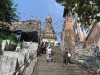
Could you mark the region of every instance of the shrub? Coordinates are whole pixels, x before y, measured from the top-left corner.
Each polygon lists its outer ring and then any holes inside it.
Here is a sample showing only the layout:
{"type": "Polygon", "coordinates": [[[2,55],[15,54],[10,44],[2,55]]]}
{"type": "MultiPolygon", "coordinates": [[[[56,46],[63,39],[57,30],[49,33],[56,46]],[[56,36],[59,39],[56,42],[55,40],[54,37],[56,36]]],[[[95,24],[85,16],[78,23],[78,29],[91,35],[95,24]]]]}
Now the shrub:
{"type": "Polygon", "coordinates": [[[2,45],[2,40],[4,39],[0,38],[0,50],[2,45]]]}
{"type": "Polygon", "coordinates": [[[1,28],[0,31],[0,47],[1,49],[2,40],[9,40],[14,43],[15,43],[16,46],[18,42],[16,38],[16,35],[12,33],[11,32],[9,29],[9,27],[3,27],[5,28],[1,28]]]}

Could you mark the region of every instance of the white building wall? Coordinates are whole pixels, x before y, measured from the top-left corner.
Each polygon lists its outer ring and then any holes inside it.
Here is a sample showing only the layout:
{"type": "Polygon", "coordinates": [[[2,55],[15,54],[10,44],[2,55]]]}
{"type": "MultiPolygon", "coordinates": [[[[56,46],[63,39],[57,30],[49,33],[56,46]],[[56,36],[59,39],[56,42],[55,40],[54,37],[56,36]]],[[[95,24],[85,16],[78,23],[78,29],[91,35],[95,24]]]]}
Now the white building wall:
{"type": "Polygon", "coordinates": [[[78,30],[79,38],[80,36],[80,41],[84,41],[86,37],[84,31],[83,29],[82,31],[81,23],[77,23],[78,30]]]}

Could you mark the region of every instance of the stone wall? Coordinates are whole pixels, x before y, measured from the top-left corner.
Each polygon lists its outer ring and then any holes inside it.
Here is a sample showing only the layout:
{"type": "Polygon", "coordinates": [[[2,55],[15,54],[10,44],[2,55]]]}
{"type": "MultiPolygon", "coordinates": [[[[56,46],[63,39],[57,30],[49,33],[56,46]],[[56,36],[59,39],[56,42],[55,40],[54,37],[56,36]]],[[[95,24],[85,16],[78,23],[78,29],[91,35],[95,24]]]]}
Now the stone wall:
{"type": "Polygon", "coordinates": [[[75,55],[74,53],[73,55],[74,59],[78,60],[78,61],[83,63],[90,67],[95,68],[93,69],[98,70],[100,67],[100,58],[96,57],[98,58],[94,57],[94,53],[93,55],[94,51],[93,49],[95,48],[95,45],[99,46],[99,53],[100,51],[100,38],[99,41],[97,43],[91,42],[92,43],[87,42],[86,45],[87,47],[83,49],[82,46],[83,48],[83,43],[80,43],[75,46],[75,50],[74,51],[75,55]],[[78,54],[76,54],[76,53],[77,53],[78,54]]]}
{"type": "Polygon", "coordinates": [[[80,44],[79,42],[76,46],[75,44],[75,48],[73,52],[73,59],[75,59],[75,60],[84,62],[84,60],[88,57],[93,57],[93,53],[92,55],[93,51],[94,46],[95,47],[93,43],[86,43],[86,47],[84,48],[83,49],[84,44],[80,42],[80,44]]]}
{"type": "MultiPolygon", "coordinates": [[[[31,75],[33,71],[35,64],[37,61],[37,57],[38,43],[32,42],[23,42],[22,44],[22,48],[20,52],[13,51],[9,51],[5,50],[6,48],[3,49],[3,53],[0,57],[0,75],[10,75],[14,74],[15,71],[16,73],[15,75],[18,75],[20,73],[22,75],[24,72],[24,75],[31,75]],[[19,70],[16,72],[17,68],[19,70]],[[20,68],[18,67],[23,66],[20,68]]],[[[5,43],[8,41],[4,41],[5,43]]],[[[7,48],[9,47],[8,45],[7,48]]]]}
{"type": "Polygon", "coordinates": [[[98,42],[99,52],[100,50],[100,38],[98,42]]]}
{"type": "Polygon", "coordinates": [[[23,75],[31,75],[33,73],[34,67],[37,61],[37,60],[36,56],[35,59],[34,57],[32,61],[29,61],[30,65],[29,63],[28,67],[25,68],[23,75]]]}
{"type": "Polygon", "coordinates": [[[4,51],[14,51],[15,47],[15,44],[9,40],[3,40],[2,42],[2,46],[1,50],[4,51]]]}
{"type": "Polygon", "coordinates": [[[22,46],[23,50],[22,48],[22,53],[25,53],[26,55],[27,60],[29,58],[33,59],[31,60],[29,60],[28,63],[29,63],[27,67],[26,65],[24,72],[23,71],[24,75],[31,75],[33,72],[34,67],[36,62],[37,62],[37,56],[38,44],[34,42],[23,42],[22,46]]]}
{"type": "Polygon", "coordinates": [[[24,60],[27,60],[25,54],[24,53],[16,52],[8,51],[4,51],[3,54],[3,56],[11,57],[12,58],[13,57],[18,58],[19,65],[22,65],[24,62],[24,60]]]}
{"type": "Polygon", "coordinates": [[[93,69],[98,70],[100,67],[100,59],[95,58],[91,57],[89,57],[85,60],[85,64],[90,67],[95,68],[93,69]]]}
{"type": "Polygon", "coordinates": [[[17,58],[13,57],[4,56],[0,56],[0,75],[12,75],[13,73],[16,69],[16,67],[18,67],[17,63],[18,65],[18,61],[17,58]]]}

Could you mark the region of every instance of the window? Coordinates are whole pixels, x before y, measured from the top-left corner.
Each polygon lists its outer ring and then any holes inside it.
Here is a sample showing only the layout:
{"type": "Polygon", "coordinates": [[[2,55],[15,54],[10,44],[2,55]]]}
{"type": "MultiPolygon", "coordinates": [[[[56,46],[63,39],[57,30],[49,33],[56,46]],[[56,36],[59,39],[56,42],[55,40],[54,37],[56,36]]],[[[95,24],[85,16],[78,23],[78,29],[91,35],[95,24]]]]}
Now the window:
{"type": "Polygon", "coordinates": [[[78,38],[78,42],[80,42],[80,38],[78,38]]]}
{"type": "Polygon", "coordinates": [[[89,33],[88,28],[85,24],[84,27],[84,32],[87,37],[89,33]]]}
{"type": "Polygon", "coordinates": [[[78,28],[76,24],[75,29],[76,33],[78,33],[78,28]]]}

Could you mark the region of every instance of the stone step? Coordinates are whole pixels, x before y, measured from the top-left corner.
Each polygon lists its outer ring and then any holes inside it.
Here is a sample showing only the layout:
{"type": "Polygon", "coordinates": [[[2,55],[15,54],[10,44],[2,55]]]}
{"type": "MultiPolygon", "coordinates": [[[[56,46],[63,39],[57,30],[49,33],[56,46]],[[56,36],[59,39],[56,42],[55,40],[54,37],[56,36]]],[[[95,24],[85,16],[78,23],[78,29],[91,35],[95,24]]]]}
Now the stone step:
{"type": "Polygon", "coordinates": [[[69,68],[67,69],[71,74],[72,75],[81,75],[83,73],[85,75],[86,74],[87,75],[87,71],[80,69],[82,68],[74,64],[72,65],[68,65],[67,67],[69,68]]]}
{"type": "MultiPolygon", "coordinates": [[[[67,72],[67,70],[65,66],[64,67],[62,62],[62,56],[61,56],[62,51],[61,50],[59,46],[58,47],[54,47],[52,49],[54,52],[57,52],[55,53],[54,56],[52,56],[53,60],[52,62],[49,62],[47,63],[47,60],[46,60],[46,54],[43,54],[40,57],[38,57],[38,62],[37,62],[37,75],[69,75],[69,73],[67,72]],[[59,54],[58,56],[57,54],[59,54]],[[57,53],[57,54],[56,53],[57,53]]],[[[35,75],[34,73],[33,75],[35,75]]]]}
{"type": "MultiPolygon", "coordinates": [[[[53,54],[55,55],[51,57],[54,59],[52,62],[47,63],[46,58],[46,54],[44,54],[39,57],[38,56],[37,70],[37,74],[32,74],[35,75],[81,75],[82,73],[81,68],[78,66],[74,64],[68,64],[66,65],[62,63],[63,59],[61,55],[60,55],[62,52],[60,48],[61,47],[53,47],[53,51],[54,51],[59,54],[57,57],[57,54],[53,54]]],[[[86,73],[87,75],[86,71],[83,71],[85,75],[86,73]]]]}

